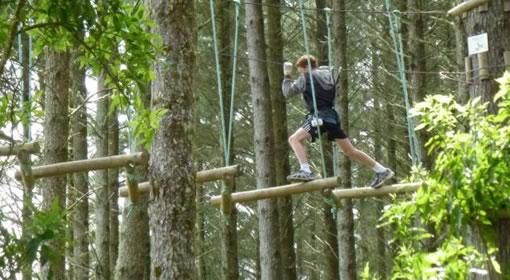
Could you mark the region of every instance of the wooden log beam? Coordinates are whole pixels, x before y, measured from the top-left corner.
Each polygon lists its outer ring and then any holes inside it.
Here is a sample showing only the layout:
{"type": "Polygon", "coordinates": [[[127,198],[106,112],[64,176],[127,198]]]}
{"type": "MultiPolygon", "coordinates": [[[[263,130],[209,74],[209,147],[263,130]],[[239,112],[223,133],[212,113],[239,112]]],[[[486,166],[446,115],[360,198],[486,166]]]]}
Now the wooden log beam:
{"type": "MultiPolygon", "coordinates": [[[[240,168],[239,165],[235,165],[231,166],[219,168],[207,170],[197,172],[196,179],[196,183],[202,183],[214,181],[222,179],[231,176],[238,176],[240,172],[240,168]]],[[[146,193],[150,191],[151,187],[150,182],[144,182],[139,184],[138,185],[138,193],[146,193]]],[[[128,197],[129,193],[129,189],[127,185],[119,189],[119,197],[128,197]]]]}
{"type": "Polygon", "coordinates": [[[17,145],[11,146],[13,145],[0,146],[0,156],[8,156],[17,155],[21,150],[26,151],[30,154],[35,154],[40,152],[40,146],[38,142],[34,142],[32,143],[26,143],[21,145],[17,145]]]}
{"type": "Polygon", "coordinates": [[[456,6],[448,11],[448,15],[455,16],[457,16],[467,12],[477,7],[487,3],[490,1],[488,0],[468,0],[456,6]]]}
{"type": "MultiPolygon", "coordinates": [[[[319,191],[328,188],[333,188],[339,185],[340,181],[339,177],[331,177],[329,178],[316,180],[304,183],[297,183],[286,185],[268,188],[254,190],[242,192],[232,193],[231,198],[231,203],[238,203],[249,202],[259,200],[286,196],[308,192],[319,191]]],[[[211,204],[216,207],[220,207],[222,202],[222,195],[214,196],[210,199],[211,204]]]]}
{"type": "Polygon", "coordinates": [[[376,189],[370,187],[366,187],[349,189],[342,189],[334,190],[333,193],[337,199],[352,198],[356,198],[373,197],[385,195],[393,193],[399,193],[414,192],[424,183],[418,182],[416,183],[404,183],[385,186],[380,188],[376,189]]]}
{"type": "MultiPolygon", "coordinates": [[[[73,161],[33,167],[32,170],[32,175],[34,179],[46,177],[59,176],[77,172],[84,172],[89,171],[123,167],[130,163],[135,164],[146,164],[149,157],[147,153],[139,153],[120,155],[73,161]]],[[[18,180],[22,180],[21,171],[17,170],[14,177],[18,180]]]]}

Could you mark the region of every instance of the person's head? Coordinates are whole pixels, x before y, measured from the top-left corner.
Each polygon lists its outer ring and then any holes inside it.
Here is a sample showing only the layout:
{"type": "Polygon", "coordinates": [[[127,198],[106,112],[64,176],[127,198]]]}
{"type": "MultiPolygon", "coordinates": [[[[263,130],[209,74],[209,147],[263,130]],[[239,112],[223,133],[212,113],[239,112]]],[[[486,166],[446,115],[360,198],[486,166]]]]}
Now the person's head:
{"type": "Polygon", "coordinates": [[[304,55],[303,55],[296,61],[295,65],[299,72],[302,73],[306,72],[309,68],[308,61],[308,57],[309,57],[311,65],[311,69],[314,69],[318,67],[318,63],[317,58],[311,55],[310,56],[304,55]]]}

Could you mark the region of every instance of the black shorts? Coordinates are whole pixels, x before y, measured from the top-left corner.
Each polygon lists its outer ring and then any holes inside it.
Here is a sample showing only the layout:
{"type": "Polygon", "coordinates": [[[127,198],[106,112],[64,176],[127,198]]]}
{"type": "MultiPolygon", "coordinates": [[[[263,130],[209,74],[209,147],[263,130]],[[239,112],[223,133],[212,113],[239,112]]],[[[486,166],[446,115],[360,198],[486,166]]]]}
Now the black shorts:
{"type": "Polygon", "coordinates": [[[319,129],[316,127],[312,126],[312,118],[308,117],[305,121],[301,127],[306,131],[312,136],[312,142],[315,142],[316,139],[318,139],[318,129],[323,134],[327,132],[329,141],[333,141],[337,139],[347,139],[348,137],[346,133],[342,130],[340,120],[337,120],[337,123],[327,122],[325,120],[319,129]]]}

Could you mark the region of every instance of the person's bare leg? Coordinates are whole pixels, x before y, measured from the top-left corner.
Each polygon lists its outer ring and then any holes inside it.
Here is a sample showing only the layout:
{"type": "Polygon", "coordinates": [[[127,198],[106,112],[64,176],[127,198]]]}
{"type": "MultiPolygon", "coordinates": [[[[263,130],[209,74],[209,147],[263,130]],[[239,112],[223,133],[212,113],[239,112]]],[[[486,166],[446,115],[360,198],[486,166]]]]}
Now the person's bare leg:
{"type": "Polygon", "coordinates": [[[339,147],[344,154],[352,160],[353,160],[371,169],[376,165],[376,161],[374,160],[363,152],[357,149],[353,146],[348,138],[344,139],[336,139],[336,142],[339,147]]]}
{"type": "Polygon", "coordinates": [[[294,152],[300,164],[303,164],[308,163],[308,159],[305,147],[303,142],[306,140],[311,138],[311,136],[307,131],[302,128],[299,128],[295,133],[290,136],[288,140],[290,145],[294,152]]]}
{"type": "Polygon", "coordinates": [[[348,139],[337,139],[336,142],[339,147],[343,152],[347,156],[351,159],[356,161],[361,164],[367,167],[372,169],[375,173],[374,180],[368,185],[374,188],[378,188],[385,184],[385,182],[394,176],[394,172],[390,169],[386,168],[379,163],[374,160],[363,152],[355,148],[348,139]]]}

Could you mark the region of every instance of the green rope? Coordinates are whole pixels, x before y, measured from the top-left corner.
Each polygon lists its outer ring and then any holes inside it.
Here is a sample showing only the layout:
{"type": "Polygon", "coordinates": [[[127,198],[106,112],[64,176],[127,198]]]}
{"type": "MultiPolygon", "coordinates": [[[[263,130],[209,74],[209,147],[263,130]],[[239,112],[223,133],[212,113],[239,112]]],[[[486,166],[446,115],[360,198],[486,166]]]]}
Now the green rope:
{"type": "Polygon", "coordinates": [[[228,136],[225,127],[225,120],[223,94],[220,65],[216,30],[216,19],[214,7],[214,1],[210,0],[210,5],[213,34],[214,50],[216,66],[217,85],[220,109],[222,131],[221,135],[224,153],[224,158],[225,166],[228,166],[230,161],[230,154],[232,139],[232,133],[234,108],[236,75],[237,59],[238,47],[239,33],[240,11],[240,0],[233,0],[235,7],[235,30],[233,55],[232,71],[231,94],[228,130],[228,136]]]}
{"type": "MultiPolygon", "coordinates": [[[[308,72],[310,80],[312,92],[315,119],[318,120],[318,113],[316,101],[315,88],[313,82],[313,78],[311,66],[312,66],[310,59],[310,54],[308,41],[306,29],[304,10],[304,0],[300,0],[300,7],[301,21],[303,32],[304,41],[305,49],[307,57],[308,68],[308,72]]],[[[317,125],[317,131],[319,135],[320,150],[322,163],[322,169],[325,177],[327,177],[327,171],[326,169],[324,153],[322,145],[322,139],[321,134],[320,127],[321,126],[317,125]]]]}
{"type": "MultiPolygon", "coordinates": [[[[326,8],[324,9],[326,16],[327,35],[328,57],[328,64],[334,84],[336,84],[336,81],[334,79],[335,75],[333,63],[332,46],[331,22],[331,20],[332,11],[330,8],[326,8]]],[[[336,176],[338,175],[337,165],[338,167],[337,150],[336,143],[333,143],[332,148],[333,171],[335,177],[336,176]]]]}
{"type": "Polygon", "coordinates": [[[399,74],[405,101],[406,110],[407,126],[409,138],[411,152],[413,164],[415,165],[421,162],[421,154],[418,141],[415,130],[415,126],[413,118],[410,115],[410,105],[407,80],[405,74],[405,65],[401,30],[400,11],[396,11],[390,12],[391,8],[391,0],[385,0],[386,11],[390,22],[390,31],[394,44],[397,63],[399,70],[399,74]]]}
{"type": "Polygon", "coordinates": [[[210,0],[210,6],[212,26],[213,36],[214,51],[216,68],[217,88],[219,100],[220,107],[221,125],[222,131],[220,135],[222,141],[224,153],[224,160],[225,164],[228,161],[227,156],[227,144],[226,137],[227,139],[225,128],[225,121],[223,101],[223,95],[221,75],[221,71],[220,67],[218,47],[216,31],[216,25],[214,5],[214,1],[210,0]]]}
{"type": "Polygon", "coordinates": [[[226,161],[225,165],[227,166],[229,165],[231,145],[232,141],[232,132],[234,108],[235,92],[236,73],[237,61],[238,44],[239,34],[240,10],[240,6],[241,4],[240,0],[234,0],[235,6],[235,18],[236,22],[235,26],[234,45],[233,56],[232,73],[231,96],[229,125],[227,143],[226,161]]]}

